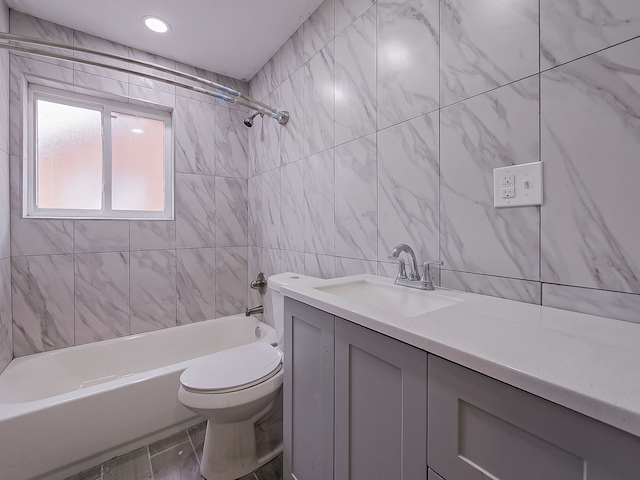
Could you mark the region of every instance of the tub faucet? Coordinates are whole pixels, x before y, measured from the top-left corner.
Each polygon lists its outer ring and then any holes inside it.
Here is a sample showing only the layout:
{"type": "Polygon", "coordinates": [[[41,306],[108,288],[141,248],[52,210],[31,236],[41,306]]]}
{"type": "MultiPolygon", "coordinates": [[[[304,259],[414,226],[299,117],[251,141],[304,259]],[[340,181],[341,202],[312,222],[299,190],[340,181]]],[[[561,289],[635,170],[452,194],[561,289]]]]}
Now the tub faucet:
{"type": "Polygon", "coordinates": [[[246,317],[250,316],[254,314],[261,314],[265,311],[264,310],[262,305],[251,308],[247,308],[245,314],[246,317]]]}

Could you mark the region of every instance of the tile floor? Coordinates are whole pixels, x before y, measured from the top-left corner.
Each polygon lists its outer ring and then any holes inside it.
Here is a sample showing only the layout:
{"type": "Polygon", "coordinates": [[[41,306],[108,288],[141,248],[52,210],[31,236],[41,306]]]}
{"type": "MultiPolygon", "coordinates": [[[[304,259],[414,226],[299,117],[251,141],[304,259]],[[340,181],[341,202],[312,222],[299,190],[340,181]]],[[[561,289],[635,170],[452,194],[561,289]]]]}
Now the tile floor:
{"type": "MultiPolygon", "coordinates": [[[[205,422],[134,451],[112,459],[91,469],[68,478],[67,480],[202,480],[199,471],[199,461],[202,455],[206,423],[205,422]]],[[[245,476],[240,480],[282,480],[283,475],[281,455],[255,472],[245,476]]]]}

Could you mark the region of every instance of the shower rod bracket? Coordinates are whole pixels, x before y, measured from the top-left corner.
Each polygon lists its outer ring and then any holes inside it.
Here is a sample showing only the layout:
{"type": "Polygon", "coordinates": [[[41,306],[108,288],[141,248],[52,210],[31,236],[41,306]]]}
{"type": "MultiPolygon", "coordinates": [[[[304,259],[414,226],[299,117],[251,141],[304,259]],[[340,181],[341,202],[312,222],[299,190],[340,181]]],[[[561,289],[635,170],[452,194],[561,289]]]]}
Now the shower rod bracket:
{"type": "Polygon", "coordinates": [[[279,117],[277,120],[280,125],[286,125],[288,122],[290,118],[290,115],[288,111],[281,111],[283,112],[279,112],[279,117]]]}

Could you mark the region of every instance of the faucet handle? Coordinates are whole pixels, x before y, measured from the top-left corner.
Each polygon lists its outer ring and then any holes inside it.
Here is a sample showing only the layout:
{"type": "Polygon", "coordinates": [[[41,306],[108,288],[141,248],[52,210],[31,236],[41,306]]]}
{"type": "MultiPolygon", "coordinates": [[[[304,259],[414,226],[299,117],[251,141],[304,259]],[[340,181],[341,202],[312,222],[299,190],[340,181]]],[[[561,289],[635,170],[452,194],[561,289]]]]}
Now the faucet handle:
{"type": "Polygon", "coordinates": [[[420,281],[423,283],[431,284],[432,280],[430,274],[430,267],[431,265],[435,265],[442,266],[444,263],[441,261],[428,261],[423,263],[423,272],[420,281]]]}

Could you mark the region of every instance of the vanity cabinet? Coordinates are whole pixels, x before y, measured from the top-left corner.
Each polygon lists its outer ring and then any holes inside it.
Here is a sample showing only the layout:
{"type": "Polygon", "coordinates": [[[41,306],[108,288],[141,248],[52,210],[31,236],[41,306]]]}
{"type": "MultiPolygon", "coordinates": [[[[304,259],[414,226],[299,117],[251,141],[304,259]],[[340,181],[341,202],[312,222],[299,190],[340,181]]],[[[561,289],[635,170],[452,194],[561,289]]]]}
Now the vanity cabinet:
{"type": "Polygon", "coordinates": [[[284,467],[286,480],[489,480],[640,480],[640,438],[598,421],[369,329],[288,298],[285,303],[284,467]]]}
{"type": "Polygon", "coordinates": [[[287,298],[285,304],[284,466],[286,480],[373,480],[427,480],[427,452],[426,433],[427,411],[427,354],[423,351],[355,324],[287,298]]]}
{"type": "Polygon", "coordinates": [[[429,413],[428,436],[428,465],[446,480],[484,480],[488,479],[549,480],[626,480],[640,478],[640,439],[620,430],[538,397],[433,355],[429,355],[428,399],[429,413]]]}

